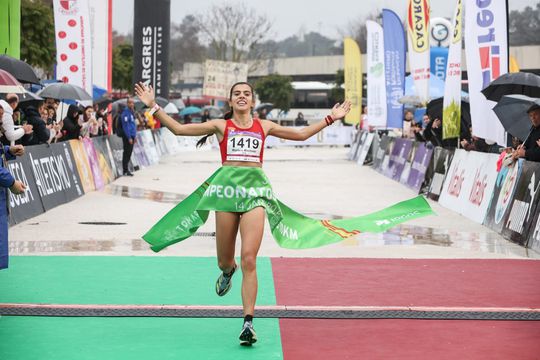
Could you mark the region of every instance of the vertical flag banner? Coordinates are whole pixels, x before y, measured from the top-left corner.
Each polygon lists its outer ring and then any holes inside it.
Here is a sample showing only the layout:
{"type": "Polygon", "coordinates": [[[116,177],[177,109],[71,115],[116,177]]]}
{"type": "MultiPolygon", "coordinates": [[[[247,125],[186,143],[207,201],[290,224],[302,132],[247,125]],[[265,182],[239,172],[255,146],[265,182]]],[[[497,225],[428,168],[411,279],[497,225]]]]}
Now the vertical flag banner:
{"type": "Polygon", "coordinates": [[[430,47],[430,72],[431,72],[430,76],[434,76],[433,75],[439,79],[444,81],[446,77],[446,72],[448,59],[449,49],[446,47],[430,47]]]}
{"type": "Polygon", "coordinates": [[[481,92],[491,81],[508,72],[507,12],[507,6],[506,1],[488,1],[464,0],[465,8],[465,48],[469,88],[469,97],[472,126],[474,135],[497,143],[502,146],[506,146],[506,134],[503,127],[492,110],[495,102],[487,100],[481,92]]]}
{"type": "Polygon", "coordinates": [[[448,65],[446,71],[446,78],[443,103],[443,139],[456,138],[460,136],[461,112],[461,71],[462,27],[463,13],[462,0],[457,0],[453,21],[452,33],[453,33],[448,56],[448,65]]]}
{"type": "Polygon", "coordinates": [[[20,22],[21,14],[21,7],[20,0],[2,0],[0,3],[0,54],[5,54],[18,59],[20,58],[20,30],[21,26],[20,22]]]}
{"type": "Polygon", "coordinates": [[[409,0],[407,24],[408,32],[409,66],[414,81],[415,93],[423,103],[427,103],[429,99],[430,58],[429,31],[429,17],[430,15],[429,0],[409,0]]]}
{"type": "Polygon", "coordinates": [[[57,57],[56,78],[64,82],[80,86],[90,94],[93,94],[92,85],[92,57],[91,34],[88,1],[84,0],[72,1],[54,0],[55,34],[56,39],[57,57]]]}
{"type": "Polygon", "coordinates": [[[112,0],[93,0],[89,2],[89,11],[92,34],[92,79],[93,84],[108,91],[112,91],[112,85],[109,79],[112,67],[112,31],[109,30],[109,23],[111,23],[112,13],[112,0]]]}
{"type": "Polygon", "coordinates": [[[383,29],[377,22],[366,20],[367,34],[367,83],[368,91],[367,95],[368,119],[369,126],[387,127],[387,113],[386,88],[384,58],[384,42],[383,29]]]}
{"type": "Polygon", "coordinates": [[[362,72],[360,51],[357,42],[351,38],[344,38],[344,67],[345,89],[345,98],[350,101],[352,104],[350,112],[345,116],[345,122],[351,124],[355,124],[359,123],[361,115],[362,99],[362,72]]]}
{"type": "Polygon", "coordinates": [[[133,58],[133,82],[148,81],[153,86],[157,96],[168,98],[169,90],[169,54],[170,32],[170,0],[137,0],[134,3],[133,58]]]}
{"type": "Polygon", "coordinates": [[[391,10],[383,9],[383,13],[382,17],[383,21],[384,49],[384,61],[386,88],[387,110],[387,127],[392,128],[402,128],[403,124],[403,105],[398,101],[404,95],[405,87],[406,58],[405,39],[405,34],[402,22],[398,15],[391,10]]]}
{"type": "Polygon", "coordinates": [[[237,82],[246,82],[248,77],[248,64],[244,63],[230,62],[214,60],[206,60],[204,66],[203,95],[228,99],[230,87],[237,82]]]}

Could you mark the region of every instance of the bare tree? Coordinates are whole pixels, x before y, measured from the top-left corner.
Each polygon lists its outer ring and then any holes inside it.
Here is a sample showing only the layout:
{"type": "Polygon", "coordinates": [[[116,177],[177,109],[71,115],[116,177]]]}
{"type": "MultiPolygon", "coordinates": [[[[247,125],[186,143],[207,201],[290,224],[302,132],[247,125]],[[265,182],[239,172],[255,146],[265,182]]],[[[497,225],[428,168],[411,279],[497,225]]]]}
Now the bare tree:
{"type": "Polygon", "coordinates": [[[261,52],[260,44],[270,37],[270,32],[272,25],[269,19],[264,15],[257,14],[255,8],[250,8],[241,3],[225,3],[218,5],[213,5],[209,11],[199,16],[199,23],[201,31],[208,44],[210,52],[209,56],[217,60],[239,62],[245,62],[254,55],[258,58],[253,60],[261,59],[265,57],[265,52],[261,52]]]}
{"type": "Polygon", "coordinates": [[[376,22],[381,23],[382,15],[382,11],[378,10],[378,9],[365,16],[360,17],[350,21],[343,29],[339,29],[339,32],[342,37],[350,37],[354,39],[358,44],[360,48],[361,53],[367,53],[367,34],[366,21],[371,20],[376,22]]]}

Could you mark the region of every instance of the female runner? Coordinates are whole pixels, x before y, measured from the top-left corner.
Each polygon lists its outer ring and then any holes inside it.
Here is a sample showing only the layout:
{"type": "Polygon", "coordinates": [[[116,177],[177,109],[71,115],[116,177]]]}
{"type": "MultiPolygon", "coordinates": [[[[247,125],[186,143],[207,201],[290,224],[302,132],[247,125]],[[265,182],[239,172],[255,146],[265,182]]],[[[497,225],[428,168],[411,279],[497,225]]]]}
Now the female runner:
{"type": "Polygon", "coordinates": [[[214,204],[198,204],[197,209],[216,210],[216,241],[218,265],[222,272],[216,282],[216,291],[219,296],[225,295],[231,289],[231,279],[237,268],[234,256],[237,233],[241,234],[241,254],[242,286],[241,290],[244,318],[244,323],[239,337],[241,345],[250,345],[258,341],[253,326],[253,318],[258,286],[256,268],[256,260],[263,236],[265,209],[262,202],[252,201],[246,205],[245,201],[231,205],[232,200],[220,206],[219,201],[238,197],[246,199],[252,192],[265,193],[268,198],[273,198],[265,186],[269,187],[267,180],[260,169],[262,167],[265,138],[270,135],[287,140],[306,140],[348,113],[352,105],[348,100],[333,107],[330,114],[325,119],[301,129],[281,126],[270,121],[253,118],[252,113],[255,102],[253,88],[249,83],[240,82],[233,85],[230,90],[229,103],[231,111],[224,116],[225,119],[213,120],[204,123],[184,125],[180,124],[170,117],[156,104],[153,88],[142,83],[135,84],[135,92],[141,101],[151,109],[151,113],[176,135],[191,136],[216,135],[220,147],[225,180],[234,182],[224,187],[210,185],[203,195],[213,197],[214,204]],[[264,186],[250,186],[254,182],[264,186]]]}

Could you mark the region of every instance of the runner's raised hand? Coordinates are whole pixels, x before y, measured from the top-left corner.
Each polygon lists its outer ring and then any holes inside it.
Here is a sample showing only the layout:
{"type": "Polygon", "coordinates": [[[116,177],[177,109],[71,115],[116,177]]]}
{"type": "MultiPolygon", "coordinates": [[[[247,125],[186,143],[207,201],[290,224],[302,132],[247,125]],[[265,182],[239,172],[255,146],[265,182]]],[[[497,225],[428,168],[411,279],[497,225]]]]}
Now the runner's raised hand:
{"type": "Polygon", "coordinates": [[[135,88],[134,86],[135,93],[140,100],[148,107],[152,107],[154,105],[155,97],[154,90],[151,85],[147,85],[141,82],[135,84],[135,88]]]}

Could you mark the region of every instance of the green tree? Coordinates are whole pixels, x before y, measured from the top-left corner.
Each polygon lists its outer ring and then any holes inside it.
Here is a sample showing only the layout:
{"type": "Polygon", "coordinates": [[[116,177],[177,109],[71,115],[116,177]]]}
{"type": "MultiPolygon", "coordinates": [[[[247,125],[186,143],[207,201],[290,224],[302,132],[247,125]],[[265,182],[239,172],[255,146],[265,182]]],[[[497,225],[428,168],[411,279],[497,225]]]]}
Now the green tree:
{"type": "Polygon", "coordinates": [[[528,6],[521,11],[522,12],[515,10],[510,12],[509,17],[509,42],[511,46],[530,45],[536,45],[540,44],[540,36],[538,35],[540,31],[540,2],[537,3],[535,8],[528,6]]]}
{"type": "Polygon", "coordinates": [[[52,7],[39,0],[22,0],[21,3],[21,34],[21,59],[33,66],[41,68],[48,73],[52,72],[55,63],[56,53],[53,12],[52,7]]]}
{"type": "Polygon", "coordinates": [[[287,112],[290,108],[293,92],[293,88],[291,84],[292,78],[288,76],[282,76],[277,74],[273,74],[262,78],[255,83],[255,90],[261,102],[271,102],[275,107],[287,112]]]}
{"type": "Polygon", "coordinates": [[[133,45],[124,43],[117,46],[113,49],[113,66],[112,70],[113,78],[112,77],[113,84],[113,88],[117,89],[130,91],[133,86],[132,82],[133,64],[133,45]]]}
{"type": "Polygon", "coordinates": [[[343,85],[345,81],[344,76],[344,71],[345,70],[341,69],[337,71],[335,79],[335,84],[334,88],[332,88],[331,92],[331,96],[332,102],[338,102],[336,101],[342,102],[345,97],[345,91],[343,87],[341,86],[343,85]]]}

